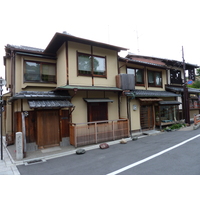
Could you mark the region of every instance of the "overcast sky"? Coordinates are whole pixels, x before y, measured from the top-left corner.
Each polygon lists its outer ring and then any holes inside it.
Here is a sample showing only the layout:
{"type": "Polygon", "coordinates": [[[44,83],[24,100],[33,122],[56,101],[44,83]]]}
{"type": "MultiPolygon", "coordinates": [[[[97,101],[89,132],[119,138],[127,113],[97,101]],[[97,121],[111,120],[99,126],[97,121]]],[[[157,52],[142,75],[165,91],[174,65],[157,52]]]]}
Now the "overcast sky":
{"type": "MultiPolygon", "coordinates": [[[[4,68],[3,64],[4,46],[8,44],[22,45],[42,48],[46,47],[56,32],[61,32],[66,31],[71,34],[80,37],[123,47],[130,49],[129,52],[144,55],[178,60],[182,60],[182,45],[184,48],[185,61],[192,64],[200,65],[200,53],[199,46],[200,42],[199,13],[199,2],[192,0],[188,1],[182,0],[166,0],[103,0],[99,1],[91,0],[36,0],[32,1],[24,0],[2,0],[0,8],[0,22],[1,26],[0,39],[0,54],[2,61],[0,75],[4,77],[4,68]]],[[[125,56],[127,52],[123,52],[120,56],[125,56]]]]}

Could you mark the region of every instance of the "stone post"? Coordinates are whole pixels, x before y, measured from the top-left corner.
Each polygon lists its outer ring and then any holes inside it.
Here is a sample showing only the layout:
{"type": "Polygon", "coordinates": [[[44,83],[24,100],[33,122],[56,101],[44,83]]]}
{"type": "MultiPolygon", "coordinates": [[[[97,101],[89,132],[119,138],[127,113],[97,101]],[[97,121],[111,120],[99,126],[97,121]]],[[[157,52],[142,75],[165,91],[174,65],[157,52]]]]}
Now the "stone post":
{"type": "Polygon", "coordinates": [[[16,132],[16,138],[15,142],[16,146],[16,159],[19,160],[23,159],[23,137],[22,132],[16,132]]]}

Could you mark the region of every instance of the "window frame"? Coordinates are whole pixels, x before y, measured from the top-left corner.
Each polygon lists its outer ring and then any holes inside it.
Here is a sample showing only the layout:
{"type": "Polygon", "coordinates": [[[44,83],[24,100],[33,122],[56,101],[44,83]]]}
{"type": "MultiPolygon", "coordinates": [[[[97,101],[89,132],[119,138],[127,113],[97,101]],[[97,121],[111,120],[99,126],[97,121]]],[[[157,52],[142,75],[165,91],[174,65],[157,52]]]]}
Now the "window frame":
{"type": "Polygon", "coordinates": [[[182,84],[183,83],[182,74],[181,70],[170,69],[170,84],[182,84]],[[177,77],[176,77],[176,73],[179,73],[181,75],[177,77]]]}
{"type": "Polygon", "coordinates": [[[128,69],[130,69],[134,70],[134,71],[135,75],[134,73],[135,77],[135,85],[138,86],[144,86],[145,85],[144,74],[144,68],[135,68],[127,67],[126,72],[127,70],[127,75],[128,73],[128,69]],[[143,83],[137,83],[136,70],[142,70],[142,79],[143,83]]]}
{"type": "Polygon", "coordinates": [[[106,102],[94,102],[96,103],[92,102],[94,103],[87,103],[87,108],[88,118],[88,122],[103,121],[107,121],[108,119],[108,103],[106,102]],[[105,119],[92,120],[94,119],[94,113],[99,116],[102,116],[102,113],[104,113],[104,115],[105,119]],[[95,110],[94,108],[95,106],[95,110]],[[103,112],[102,111],[103,109],[103,112]]]}
{"type": "Polygon", "coordinates": [[[162,76],[162,71],[159,71],[147,70],[147,79],[148,87],[155,87],[162,88],[163,86],[162,87],[163,83],[162,76]],[[155,74],[158,73],[160,74],[161,82],[161,84],[160,85],[156,85],[156,78],[155,74]],[[154,84],[149,83],[149,72],[152,72],[153,74],[153,75],[154,83],[153,81],[154,84]]]}
{"type": "Polygon", "coordinates": [[[81,76],[94,77],[98,77],[107,78],[107,61],[106,56],[101,56],[94,54],[90,54],[79,52],[77,50],[77,76],[81,76]],[[94,71],[94,66],[93,66],[94,64],[93,59],[91,59],[91,73],[89,74],[83,74],[78,71],[80,71],[79,68],[78,59],[79,61],[79,55],[85,55],[89,57],[91,56],[93,58],[96,57],[100,58],[104,58],[105,60],[105,73],[103,75],[99,74],[95,74],[94,71]]]}
{"type": "Polygon", "coordinates": [[[24,83],[57,83],[57,68],[56,63],[47,62],[39,61],[28,60],[24,60],[23,73],[23,79],[24,83]],[[29,62],[36,63],[40,64],[40,80],[36,81],[38,80],[27,80],[25,79],[26,69],[26,62],[29,62]],[[50,65],[55,67],[55,81],[46,81],[42,80],[42,66],[45,65],[50,65]]]}

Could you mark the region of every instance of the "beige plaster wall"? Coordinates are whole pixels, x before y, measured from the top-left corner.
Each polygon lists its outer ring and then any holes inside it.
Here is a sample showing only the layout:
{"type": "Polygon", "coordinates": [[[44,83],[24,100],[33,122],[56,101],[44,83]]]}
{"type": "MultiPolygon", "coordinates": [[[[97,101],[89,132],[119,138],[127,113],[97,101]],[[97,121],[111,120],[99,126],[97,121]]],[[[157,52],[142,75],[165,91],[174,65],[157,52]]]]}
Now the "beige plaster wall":
{"type": "Polygon", "coordinates": [[[94,52],[94,55],[105,56],[106,58],[107,74],[107,78],[102,78],[94,77],[94,85],[97,86],[114,87],[116,87],[116,81],[115,77],[118,73],[118,63],[117,56],[118,56],[116,51],[106,49],[95,47],[93,48],[94,52]]]}
{"type": "Polygon", "coordinates": [[[130,101],[130,105],[131,121],[131,130],[137,130],[141,128],[140,123],[140,102],[137,100],[135,99],[130,101]],[[133,110],[133,105],[136,105],[137,107],[137,109],[135,110],[133,110]]]}
{"type": "Polygon", "coordinates": [[[110,92],[106,92],[102,91],[98,92],[92,91],[84,92],[86,91],[78,91],[78,93],[73,97],[71,102],[75,107],[75,109],[72,114],[72,123],[87,123],[87,103],[82,99],[85,98],[108,98],[114,101],[113,103],[108,102],[108,120],[112,120],[119,119],[118,114],[118,99],[117,94],[110,92]]]}
{"type": "MultiPolygon", "coordinates": [[[[5,128],[5,133],[11,134],[12,132],[12,122],[11,118],[12,114],[11,115],[12,111],[12,106],[11,105],[7,105],[6,108],[6,113],[5,128]]],[[[5,112],[4,113],[5,115],[5,112]]]]}
{"type": "Polygon", "coordinates": [[[91,53],[91,49],[90,45],[88,45],[72,42],[68,42],[68,57],[69,75],[69,85],[92,86],[92,78],[90,77],[77,76],[77,51],[80,52],[89,54],[91,53]]]}
{"type": "MultiPolygon", "coordinates": [[[[92,86],[92,77],[77,76],[77,52],[91,54],[91,46],[89,45],[81,44],[73,42],[68,42],[68,50],[69,78],[69,85],[77,85],[88,86],[92,86]]],[[[92,47],[93,49],[93,54],[99,56],[105,56],[106,58],[107,72],[107,78],[94,77],[94,86],[116,87],[115,75],[117,75],[117,52],[115,51],[110,50],[97,47],[92,47]]]]}
{"type": "MultiPolygon", "coordinates": [[[[56,61],[55,60],[39,58],[27,56],[16,55],[15,64],[16,62],[15,75],[15,92],[17,93],[21,91],[27,87],[31,87],[36,88],[34,87],[42,88],[46,88],[50,87],[55,88],[56,86],[56,84],[40,83],[24,83],[23,75],[24,73],[24,60],[34,61],[38,61],[52,63],[56,63],[56,61]]],[[[29,90],[33,90],[31,89],[29,88],[29,90]]]]}
{"type": "Polygon", "coordinates": [[[57,52],[57,87],[66,85],[67,81],[67,69],[66,52],[66,44],[64,43],[57,52]]]}
{"type": "Polygon", "coordinates": [[[121,96],[120,99],[120,118],[128,118],[127,113],[127,100],[126,96],[121,96]]]}
{"type": "MultiPolygon", "coordinates": [[[[165,69],[159,69],[151,67],[146,67],[146,70],[149,70],[162,72],[162,87],[148,87],[148,82],[145,83],[145,86],[135,86],[135,89],[138,89],[143,90],[143,89],[159,91],[165,91],[165,84],[167,84],[167,73],[165,69]]],[[[121,67],[120,69],[120,73],[127,73],[126,69],[129,68],[145,69],[144,68],[144,67],[140,65],[127,63],[123,62],[119,62],[119,67],[121,67]]],[[[145,80],[148,80],[147,73],[145,75],[145,80]]]]}
{"type": "Polygon", "coordinates": [[[5,75],[6,83],[6,88],[9,88],[9,85],[11,85],[11,59],[9,58],[7,58],[6,61],[5,71],[6,75],[5,73],[6,77],[5,75]]]}

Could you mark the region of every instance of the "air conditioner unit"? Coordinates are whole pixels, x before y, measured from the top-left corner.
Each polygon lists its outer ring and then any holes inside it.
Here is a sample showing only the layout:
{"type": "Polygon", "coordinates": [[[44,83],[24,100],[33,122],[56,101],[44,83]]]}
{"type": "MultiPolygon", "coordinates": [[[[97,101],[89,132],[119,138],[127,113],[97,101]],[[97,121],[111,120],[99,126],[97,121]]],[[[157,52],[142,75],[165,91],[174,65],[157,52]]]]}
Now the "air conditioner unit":
{"type": "Polygon", "coordinates": [[[135,76],[132,74],[118,74],[116,77],[116,87],[117,87],[123,90],[134,90],[135,88],[135,76]]]}

